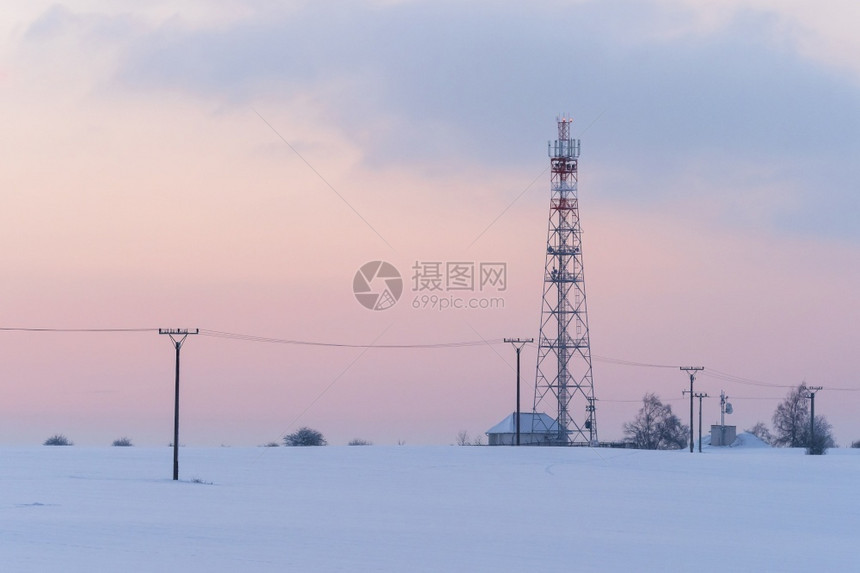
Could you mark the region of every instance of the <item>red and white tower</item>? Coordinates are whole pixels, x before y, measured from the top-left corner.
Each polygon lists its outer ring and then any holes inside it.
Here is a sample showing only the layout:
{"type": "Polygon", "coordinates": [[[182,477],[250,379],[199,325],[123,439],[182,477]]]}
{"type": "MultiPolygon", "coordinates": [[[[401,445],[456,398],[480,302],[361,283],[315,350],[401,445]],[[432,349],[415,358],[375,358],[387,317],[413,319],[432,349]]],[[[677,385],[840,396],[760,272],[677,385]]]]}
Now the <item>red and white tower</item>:
{"type": "MultiPolygon", "coordinates": [[[[581,230],[577,188],[580,141],[570,137],[571,118],[558,118],[558,139],[548,144],[551,167],[551,195],[535,390],[534,411],[555,415],[555,424],[553,428],[533,427],[533,432],[552,436],[548,442],[555,445],[591,445],[597,443],[596,418],[582,253],[581,230]]],[[[538,416],[533,416],[534,424],[542,424],[538,416]]]]}

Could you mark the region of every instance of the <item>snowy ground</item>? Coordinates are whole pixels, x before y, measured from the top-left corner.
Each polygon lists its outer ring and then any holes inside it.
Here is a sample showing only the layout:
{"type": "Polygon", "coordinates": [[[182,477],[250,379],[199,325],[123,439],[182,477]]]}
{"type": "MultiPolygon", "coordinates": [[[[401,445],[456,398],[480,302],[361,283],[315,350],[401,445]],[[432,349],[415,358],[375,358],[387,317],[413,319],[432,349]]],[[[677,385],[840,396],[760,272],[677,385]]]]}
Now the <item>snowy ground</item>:
{"type": "Polygon", "coordinates": [[[706,448],[705,454],[599,449],[374,446],[366,447],[181,449],[181,482],[171,482],[172,452],[169,448],[91,448],[75,447],[3,448],[0,455],[0,571],[184,571],[632,571],[860,571],[857,532],[860,525],[860,450],[833,450],[821,457],[804,456],[802,451],[750,447],[706,448]]]}

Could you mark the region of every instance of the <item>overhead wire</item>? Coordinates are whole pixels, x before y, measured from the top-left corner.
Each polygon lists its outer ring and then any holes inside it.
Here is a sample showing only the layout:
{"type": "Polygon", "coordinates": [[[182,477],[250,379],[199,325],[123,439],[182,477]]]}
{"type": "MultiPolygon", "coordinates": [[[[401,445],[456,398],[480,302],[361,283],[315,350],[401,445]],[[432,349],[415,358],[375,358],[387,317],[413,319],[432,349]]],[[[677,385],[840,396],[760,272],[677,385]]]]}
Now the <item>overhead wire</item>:
{"type": "MultiPolygon", "coordinates": [[[[461,348],[500,345],[505,343],[503,338],[430,343],[392,344],[366,344],[277,338],[208,329],[199,329],[199,334],[207,337],[262,343],[317,347],[369,349],[432,349],[461,348]]],[[[122,328],[71,328],[49,327],[0,327],[0,332],[61,333],[121,333],[158,332],[160,328],[146,327],[122,328]]],[[[777,384],[736,375],[708,367],[699,374],[709,378],[742,385],[769,388],[794,389],[796,385],[786,384],[777,384]]],[[[600,355],[591,355],[595,360],[610,364],[634,367],[666,369],[679,369],[678,365],[642,362],[600,355]]],[[[825,390],[849,392],[860,392],[860,387],[825,386],[825,390]]],[[[747,398],[767,400],[772,398],[747,398]]]]}
{"type": "Polygon", "coordinates": [[[670,365],[646,363],[621,359],[597,355],[592,355],[593,358],[599,361],[613,364],[629,366],[654,368],[677,369],[681,367],[677,365],[670,365]]]}
{"type": "Polygon", "coordinates": [[[495,345],[504,343],[504,339],[497,339],[462,341],[434,343],[400,344],[363,344],[314,341],[291,339],[282,339],[204,329],[200,329],[200,334],[211,337],[252,342],[306,346],[351,348],[372,349],[429,349],[469,347],[495,345]]]}
{"type": "MultiPolygon", "coordinates": [[[[275,338],[207,329],[199,329],[199,335],[212,337],[253,342],[307,346],[355,348],[420,349],[452,348],[494,345],[504,344],[504,338],[431,343],[395,344],[364,344],[275,338]]],[[[160,328],[65,328],[43,327],[0,327],[0,332],[25,332],[44,333],[48,332],[67,333],[107,333],[130,332],[158,332],[160,328]]]]}
{"type": "Polygon", "coordinates": [[[91,333],[114,332],[157,332],[159,328],[45,328],[23,327],[0,327],[0,331],[7,332],[48,332],[71,333],[91,333]]]}

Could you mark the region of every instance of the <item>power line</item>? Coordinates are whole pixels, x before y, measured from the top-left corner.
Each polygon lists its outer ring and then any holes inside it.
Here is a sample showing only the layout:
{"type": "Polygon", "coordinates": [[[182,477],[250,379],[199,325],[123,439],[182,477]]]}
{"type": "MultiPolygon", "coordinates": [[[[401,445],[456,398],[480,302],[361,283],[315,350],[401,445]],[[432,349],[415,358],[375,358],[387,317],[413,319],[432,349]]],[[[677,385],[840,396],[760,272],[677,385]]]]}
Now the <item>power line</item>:
{"type": "Polygon", "coordinates": [[[646,363],[596,355],[591,355],[594,359],[602,362],[620,365],[639,367],[659,368],[676,369],[680,367],[677,365],[670,365],[646,363]]]}
{"type": "MultiPolygon", "coordinates": [[[[504,338],[432,343],[402,344],[390,344],[384,345],[331,342],[276,338],[206,329],[200,329],[199,334],[210,337],[254,342],[308,346],[353,348],[418,349],[452,348],[497,345],[504,344],[504,338]]],[[[48,332],[65,333],[110,333],[133,332],[159,332],[160,328],[65,328],[31,327],[0,327],[0,332],[23,332],[44,333],[48,332]]]]}
{"type": "MultiPolygon", "coordinates": [[[[263,343],[337,348],[380,349],[432,349],[459,348],[500,345],[505,343],[503,338],[432,343],[400,344],[377,345],[275,338],[207,329],[200,329],[200,335],[216,338],[263,343]]],[[[0,332],[47,333],[131,333],[158,332],[159,328],[142,327],[124,328],[68,328],[46,327],[0,327],[0,332]]],[[[706,377],[742,385],[769,388],[794,389],[796,385],[786,384],[777,384],[740,376],[710,368],[700,373],[706,377]]],[[[678,365],[642,362],[600,355],[592,355],[593,359],[610,364],[634,367],[666,369],[679,369],[678,365]]],[[[860,392],[860,387],[825,386],[827,390],[841,392],[860,392]]],[[[735,399],[766,400],[779,398],[756,397],[735,399]]]]}
{"type": "Polygon", "coordinates": [[[504,339],[494,339],[435,343],[413,344],[389,344],[385,345],[371,344],[358,344],[287,339],[282,339],[235,333],[205,329],[201,329],[199,334],[211,337],[252,342],[308,346],[353,348],[366,349],[375,348],[383,349],[431,349],[468,347],[504,344],[504,339]]]}
{"type": "Polygon", "coordinates": [[[48,332],[71,333],[90,333],[113,332],[157,332],[159,328],[42,328],[20,327],[0,327],[0,331],[7,332],[48,332]]]}
{"type": "Polygon", "coordinates": [[[795,388],[795,385],[786,385],[770,383],[748,378],[738,376],[717,370],[709,369],[703,373],[704,376],[714,378],[720,380],[737,383],[737,384],[763,387],[782,388],[795,388]]]}
{"type": "MultiPolygon", "coordinates": [[[[738,376],[716,370],[710,369],[702,375],[714,378],[743,385],[763,387],[777,388],[794,389],[797,385],[776,384],[738,376]]],[[[827,390],[838,391],[855,392],[860,391],[860,388],[840,387],[836,387],[826,386],[827,390]]]]}
{"type": "MultiPolygon", "coordinates": [[[[742,385],[754,386],[768,388],[780,388],[791,389],[796,388],[796,385],[784,384],[777,384],[739,376],[710,368],[701,373],[703,376],[742,385]]],[[[658,368],[675,369],[680,366],[661,364],[647,363],[628,360],[604,356],[592,355],[593,358],[602,362],[619,365],[637,367],[658,368]]],[[[828,390],[836,391],[855,392],[860,392],[860,388],[842,387],[837,387],[827,386],[828,390]]],[[[769,398],[755,398],[758,399],[771,399],[769,398]]]]}

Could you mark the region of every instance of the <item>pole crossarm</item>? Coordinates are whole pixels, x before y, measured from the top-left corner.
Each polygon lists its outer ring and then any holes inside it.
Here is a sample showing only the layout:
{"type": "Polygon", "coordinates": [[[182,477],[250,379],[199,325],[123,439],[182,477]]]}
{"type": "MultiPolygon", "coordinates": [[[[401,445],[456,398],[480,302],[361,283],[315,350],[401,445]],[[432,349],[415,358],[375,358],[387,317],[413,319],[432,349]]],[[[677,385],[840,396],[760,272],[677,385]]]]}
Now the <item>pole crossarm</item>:
{"type": "MultiPolygon", "coordinates": [[[[694,398],[706,398],[710,396],[706,393],[700,393],[696,392],[692,394],[694,398]]],[[[682,390],[682,395],[687,396],[685,395],[690,394],[690,390],[682,390]]]]}
{"type": "Polygon", "coordinates": [[[158,331],[159,335],[168,335],[177,349],[182,345],[188,335],[194,335],[199,334],[199,328],[191,329],[167,329],[159,328],[158,331]]]}

